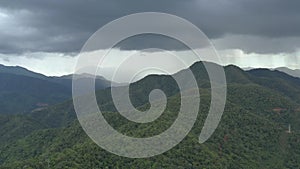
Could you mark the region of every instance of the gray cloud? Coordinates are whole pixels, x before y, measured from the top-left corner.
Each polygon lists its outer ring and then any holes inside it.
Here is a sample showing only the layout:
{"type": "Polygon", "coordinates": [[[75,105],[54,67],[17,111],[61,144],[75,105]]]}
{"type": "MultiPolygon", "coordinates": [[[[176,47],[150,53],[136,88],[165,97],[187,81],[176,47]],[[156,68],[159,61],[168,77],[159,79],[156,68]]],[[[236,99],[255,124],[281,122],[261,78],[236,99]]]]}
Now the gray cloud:
{"type": "Polygon", "coordinates": [[[258,36],[242,35],[228,35],[228,36],[221,37],[223,38],[213,40],[213,43],[216,48],[220,50],[229,49],[242,49],[246,53],[272,54],[285,53],[296,53],[300,48],[300,38],[299,36],[291,37],[287,37],[275,38],[258,36]]]}
{"type": "MultiPolygon", "coordinates": [[[[240,45],[244,40],[240,38],[230,38],[235,42],[222,43],[222,48],[240,48],[248,52],[257,52],[262,53],[266,52],[275,53],[279,51],[284,52],[290,52],[300,45],[298,40],[286,41],[292,37],[300,37],[300,1],[296,0],[282,1],[284,0],[253,0],[249,1],[243,0],[187,0],[183,1],[177,0],[152,1],[140,0],[106,0],[93,0],[89,1],[73,0],[67,0],[63,1],[55,0],[51,1],[29,0],[20,1],[14,0],[0,1],[0,53],[12,53],[35,52],[41,51],[46,52],[59,52],[63,53],[74,52],[78,52],[86,40],[98,29],[105,24],[124,15],[140,12],[152,11],[157,12],[164,12],[174,14],[189,20],[201,29],[212,39],[221,39],[226,35],[244,35],[258,37],[263,39],[258,47],[256,41],[249,41],[247,45],[240,45]],[[273,39],[286,43],[282,46],[266,46],[268,50],[263,50],[265,42],[273,39]]],[[[158,47],[176,49],[182,49],[182,45],[169,39],[163,41],[156,37],[149,37],[130,40],[122,45],[120,49],[142,49],[148,47],[158,47]]]]}

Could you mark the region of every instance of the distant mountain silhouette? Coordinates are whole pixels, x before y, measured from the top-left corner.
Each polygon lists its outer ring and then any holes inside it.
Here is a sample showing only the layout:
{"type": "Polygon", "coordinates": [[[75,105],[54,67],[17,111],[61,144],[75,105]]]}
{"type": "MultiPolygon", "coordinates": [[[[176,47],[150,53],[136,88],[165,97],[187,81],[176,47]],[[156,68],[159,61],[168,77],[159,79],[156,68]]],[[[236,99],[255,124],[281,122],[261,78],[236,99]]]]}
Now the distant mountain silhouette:
{"type": "MultiPolygon", "coordinates": [[[[72,81],[73,75],[69,75],[58,77],[49,77],[42,74],[37,73],[18,66],[8,66],[0,65],[0,114],[4,114],[27,113],[31,111],[38,110],[46,107],[60,102],[67,99],[71,98],[72,81]]],[[[95,80],[95,90],[103,89],[110,86],[111,82],[100,76],[97,76],[95,80]]],[[[81,84],[84,85],[86,80],[93,78],[91,75],[84,74],[80,75],[74,75],[76,80],[81,84]]]]}
{"type": "Polygon", "coordinates": [[[283,72],[295,77],[299,77],[300,79],[300,69],[293,69],[295,70],[291,69],[290,69],[286,67],[279,67],[274,70],[277,70],[283,72]]]}
{"type": "MultiPolygon", "coordinates": [[[[292,69],[285,67],[279,67],[277,68],[267,68],[270,70],[277,70],[281,72],[283,72],[291,76],[300,78],[300,69],[292,69]]],[[[249,67],[245,67],[241,69],[243,69],[243,70],[247,71],[255,69],[268,69],[266,68],[259,68],[249,67]]]]}
{"type": "Polygon", "coordinates": [[[0,73],[5,73],[19,75],[31,77],[36,78],[42,79],[46,79],[47,77],[45,75],[31,71],[25,68],[18,66],[5,66],[1,64],[0,65],[0,73]]]}

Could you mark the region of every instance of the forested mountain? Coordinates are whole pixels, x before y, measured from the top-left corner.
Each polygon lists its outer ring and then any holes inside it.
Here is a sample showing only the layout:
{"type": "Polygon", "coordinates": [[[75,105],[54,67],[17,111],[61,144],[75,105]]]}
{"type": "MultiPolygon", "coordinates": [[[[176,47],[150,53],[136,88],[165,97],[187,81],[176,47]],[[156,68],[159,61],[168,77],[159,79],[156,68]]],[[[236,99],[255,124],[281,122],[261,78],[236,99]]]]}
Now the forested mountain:
{"type": "Polygon", "coordinates": [[[46,79],[47,77],[45,75],[34,72],[22,67],[18,66],[5,66],[0,64],[0,73],[4,73],[18,75],[30,77],[41,79],[46,79]]]}
{"type": "MultiPolygon", "coordinates": [[[[215,132],[209,140],[202,144],[198,144],[198,138],[210,105],[210,84],[204,65],[200,62],[190,66],[198,82],[201,101],[200,109],[197,120],[191,132],[183,141],[172,149],[160,155],[144,159],[133,159],[117,156],[106,151],[97,146],[83,131],[77,120],[71,100],[67,100],[61,103],[23,115],[0,115],[0,138],[0,168],[231,168],[281,168],[300,168],[300,94],[300,79],[293,77],[281,72],[264,69],[245,71],[233,65],[226,66],[225,70],[228,86],[226,107],[220,123],[215,132]],[[290,124],[291,132],[287,131],[290,124]]],[[[108,122],[121,133],[131,136],[140,137],[146,137],[158,134],[165,130],[173,123],[177,116],[180,104],[180,96],[178,87],[173,79],[166,75],[151,75],[130,85],[131,100],[135,106],[142,110],[149,108],[148,97],[149,93],[152,89],[161,88],[168,97],[168,103],[165,112],[154,122],[143,124],[134,123],[127,120],[117,112],[112,101],[109,88],[96,91],[98,104],[108,122]]]]}
{"type": "MultiPolygon", "coordinates": [[[[19,114],[28,113],[32,111],[36,111],[61,102],[67,99],[71,99],[72,79],[73,75],[70,75],[58,77],[48,77],[38,73],[33,72],[21,67],[6,66],[0,65],[0,114],[19,114]]],[[[96,79],[95,88],[98,89],[102,89],[106,88],[110,86],[110,82],[102,77],[98,76],[96,79]]],[[[84,86],[85,81],[90,80],[91,76],[82,74],[84,75],[75,75],[75,79],[84,86]]]]}

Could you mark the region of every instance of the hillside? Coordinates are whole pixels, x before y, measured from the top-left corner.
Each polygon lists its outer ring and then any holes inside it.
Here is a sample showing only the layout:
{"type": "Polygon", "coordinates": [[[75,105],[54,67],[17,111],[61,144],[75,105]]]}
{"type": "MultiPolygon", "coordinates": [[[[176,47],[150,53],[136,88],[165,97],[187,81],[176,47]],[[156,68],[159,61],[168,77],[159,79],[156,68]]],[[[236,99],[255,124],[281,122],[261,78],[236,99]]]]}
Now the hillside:
{"type": "Polygon", "coordinates": [[[49,105],[53,104],[58,103],[68,98],[70,98],[71,92],[70,88],[55,83],[40,79],[31,77],[11,74],[5,73],[0,73],[0,114],[9,114],[24,113],[29,112],[37,108],[43,108],[49,105]]]}
{"type": "MultiPolygon", "coordinates": [[[[0,65],[0,114],[19,114],[28,113],[32,111],[37,111],[71,98],[72,80],[73,75],[69,75],[60,77],[48,77],[44,75],[30,71],[22,67],[18,67],[0,65]]],[[[107,80],[102,77],[98,76],[95,81],[95,88],[99,90],[109,87],[111,82],[107,80]]],[[[81,84],[84,85],[86,81],[90,80],[92,77],[88,75],[74,75],[76,80],[81,84]]],[[[115,85],[117,83],[112,83],[115,85]]]]}
{"type": "MultiPolygon", "coordinates": [[[[1,133],[0,146],[0,168],[137,168],[263,168],[300,168],[300,98],[296,92],[300,91],[299,79],[277,72],[261,69],[250,71],[245,71],[233,65],[225,67],[228,85],[227,102],[221,122],[215,132],[209,140],[203,144],[198,144],[198,137],[207,114],[210,101],[210,87],[207,75],[202,63],[195,63],[191,68],[200,87],[201,105],[197,121],[189,135],[179,144],[169,151],[157,156],[144,159],[131,159],[117,156],[107,152],[93,143],[83,131],[77,120],[71,100],[37,111],[24,115],[12,115],[0,116],[0,128],[5,131],[1,133]],[[292,133],[287,133],[289,123],[292,127],[292,133]]],[[[144,124],[132,123],[116,112],[110,96],[110,89],[100,90],[96,92],[100,109],[105,111],[104,116],[112,126],[120,132],[130,136],[141,137],[146,137],[158,134],[165,130],[173,123],[177,116],[180,103],[180,97],[178,87],[175,82],[170,76],[162,75],[150,75],[130,86],[132,103],[141,110],[149,108],[148,95],[152,89],[157,88],[163,89],[168,97],[167,110],[154,122],[144,124]]]]}
{"type": "MultiPolygon", "coordinates": [[[[49,166],[55,168],[62,168],[67,166],[70,168],[99,168],[110,167],[117,168],[121,167],[138,168],[180,168],[204,167],[215,168],[298,168],[299,161],[299,144],[300,133],[295,129],[291,135],[286,133],[286,123],[280,119],[288,118],[289,112],[279,115],[272,111],[273,105],[281,104],[282,107],[287,106],[292,106],[288,99],[279,99],[277,94],[269,95],[270,91],[258,86],[246,86],[252,90],[260,90],[265,91],[258,96],[253,93],[252,99],[260,99],[256,97],[264,97],[263,111],[258,112],[262,108],[253,109],[251,105],[242,109],[243,105],[248,105],[247,100],[235,100],[234,91],[237,92],[245,90],[243,86],[236,85],[230,88],[230,94],[234,97],[229,98],[221,123],[212,137],[205,144],[199,144],[197,139],[203,124],[205,114],[200,114],[197,122],[192,131],[185,140],[173,149],[161,155],[146,159],[130,159],[114,155],[109,153],[95,145],[86,135],[76,121],[62,128],[37,130],[24,138],[18,140],[1,148],[5,152],[0,155],[5,161],[4,166],[11,168],[16,168],[25,166],[35,168],[46,168],[49,166]]],[[[106,113],[105,116],[111,124],[121,132],[130,135],[143,137],[159,133],[168,127],[174,120],[174,115],[176,118],[176,112],[170,111],[166,111],[160,120],[147,125],[136,125],[128,122],[116,113],[106,113]]],[[[209,103],[209,95],[204,95],[202,98],[203,105],[200,112],[207,112],[207,103],[209,103]]],[[[170,97],[170,104],[174,106],[178,101],[178,95],[170,97]]],[[[203,90],[202,93],[208,93],[203,90]]]]}
{"type": "Polygon", "coordinates": [[[291,69],[290,69],[286,67],[281,67],[274,69],[285,73],[290,75],[291,76],[300,78],[300,70],[298,69],[293,69],[295,70],[291,69]]]}

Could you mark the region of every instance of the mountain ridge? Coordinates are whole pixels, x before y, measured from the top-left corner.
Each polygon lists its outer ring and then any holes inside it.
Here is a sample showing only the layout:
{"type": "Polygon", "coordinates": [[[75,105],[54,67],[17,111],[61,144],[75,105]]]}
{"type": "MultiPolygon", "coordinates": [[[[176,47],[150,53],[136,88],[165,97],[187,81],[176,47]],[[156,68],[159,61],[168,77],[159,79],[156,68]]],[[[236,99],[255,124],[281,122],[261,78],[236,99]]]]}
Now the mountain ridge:
{"type": "MultiPolygon", "coordinates": [[[[72,83],[73,77],[80,85],[84,85],[86,81],[90,80],[92,77],[85,75],[70,75],[59,77],[49,77],[39,73],[34,72],[22,67],[18,66],[8,66],[0,65],[0,82],[1,80],[0,89],[0,114],[6,114],[27,113],[34,110],[43,108],[63,101],[72,97],[72,83]]],[[[95,87],[97,90],[109,87],[111,85],[111,82],[102,77],[97,76],[95,80],[95,87]]],[[[114,85],[119,85],[116,83],[112,83],[114,85]]]]}
{"type": "MultiPolygon", "coordinates": [[[[300,162],[300,124],[300,95],[296,94],[300,90],[299,79],[277,71],[264,70],[244,71],[236,66],[228,66],[224,67],[227,80],[227,101],[222,119],[217,129],[210,139],[203,144],[198,144],[198,137],[210,105],[210,88],[208,76],[203,64],[199,62],[191,66],[192,71],[197,79],[201,99],[200,109],[196,123],[189,135],[179,144],[171,150],[158,156],[145,159],[129,159],[109,153],[99,147],[84,133],[76,119],[76,114],[73,107],[72,100],[68,100],[41,110],[22,115],[15,116],[5,115],[0,117],[5,123],[4,128],[13,130],[14,126],[18,129],[24,129],[24,139],[16,136],[19,131],[2,133],[3,138],[9,138],[8,142],[0,140],[0,168],[21,168],[25,166],[33,168],[62,168],[66,167],[73,168],[121,168],[125,167],[132,168],[208,168],[300,168],[300,162]],[[292,133],[286,132],[290,123],[292,127],[292,133]],[[17,124],[29,126],[23,128],[17,124]],[[10,116],[13,120],[6,120],[10,116]]],[[[118,131],[129,136],[138,137],[145,137],[154,135],[163,131],[170,126],[176,117],[180,104],[180,94],[175,81],[168,75],[150,75],[130,85],[130,97],[133,104],[138,110],[147,110],[149,106],[148,94],[152,89],[159,88],[163,90],[168,98],[166,110],[158,120],[147,124],[137,124],[129,121],[117,112],[112,101],[109,88],[96,91],[97,101],[105,119],[118,131]]]]}

